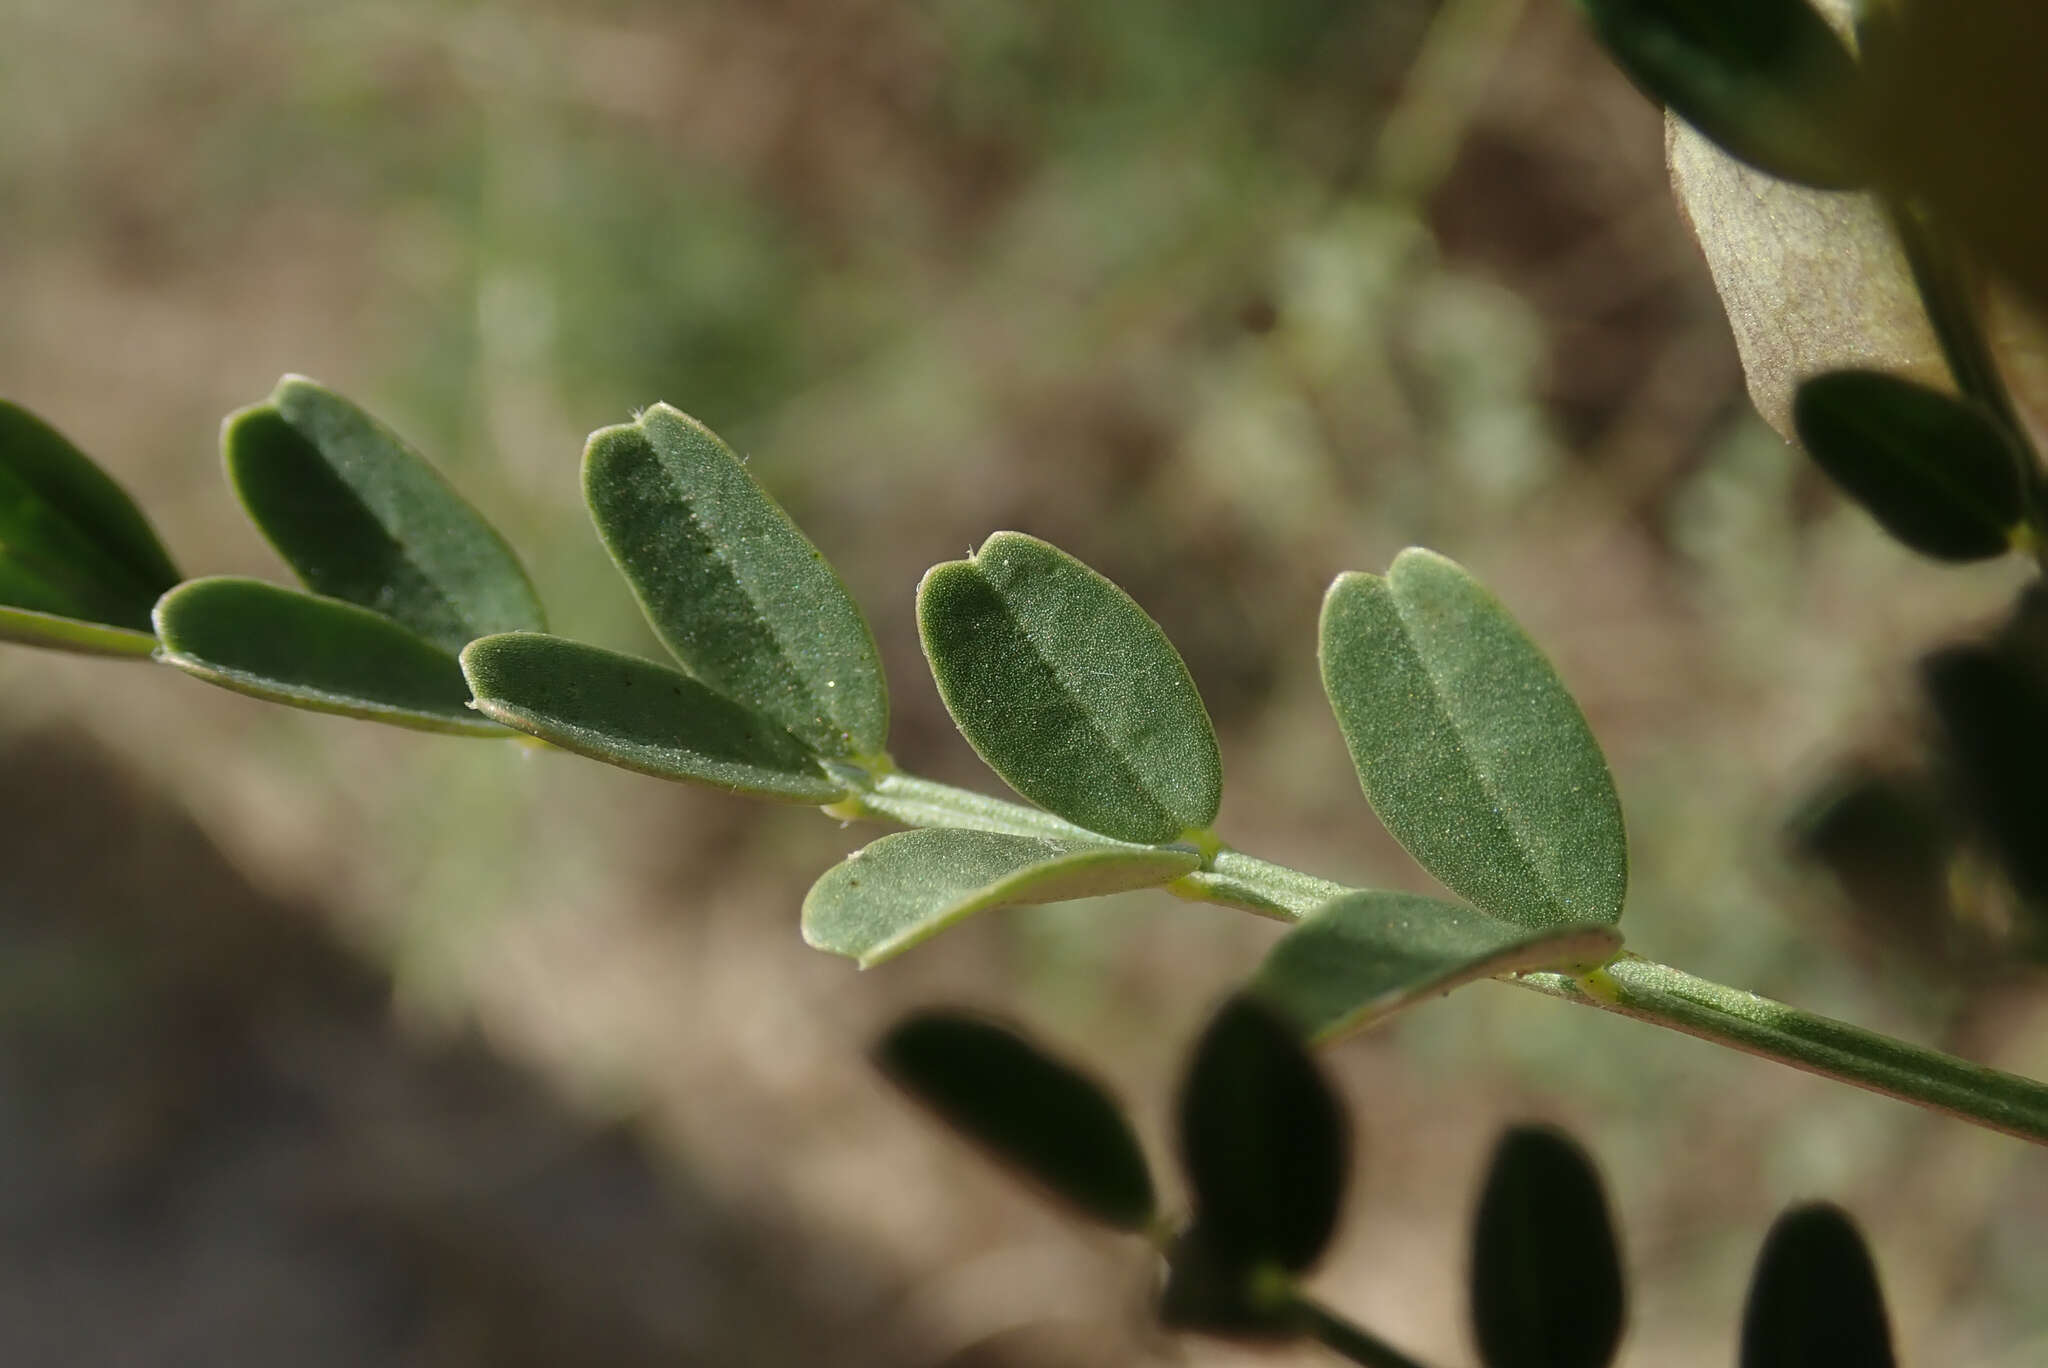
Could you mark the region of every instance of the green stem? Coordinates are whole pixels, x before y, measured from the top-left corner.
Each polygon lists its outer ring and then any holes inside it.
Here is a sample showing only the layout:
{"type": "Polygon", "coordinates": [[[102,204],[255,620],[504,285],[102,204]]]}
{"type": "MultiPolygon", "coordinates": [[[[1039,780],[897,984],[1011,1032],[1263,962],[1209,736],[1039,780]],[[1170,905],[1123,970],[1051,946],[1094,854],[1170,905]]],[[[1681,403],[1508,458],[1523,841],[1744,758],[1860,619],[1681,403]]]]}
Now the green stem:
{"type": "Polygon", "coordinates": [[[1122,845],[1037,808],[992,797],[895,771],[869,777],[852,772],[835,772],[835,777],[858,787],[845,800],[826,809],[829,814],[845,818],[880,817],[919,827],[951,827],[1026,836],[1081,840],[1122,845]]]}
{"type": "MultiPolygon", "coordinates": [[[[1888,205],[1891,220],[1931,324],[1959,392],[1989,409],[2009,436],[2025,507],[2025,526],[2035,540],[2047,529],[2042,502],[2040,463],[2029,432],[2018,411],[1982,327],[1977,289],[1968,260],[1915,205],[1897,202],[1888,205]]],[[[2048,545],[2032,547],[2037,560],[2048,570],[2048,545]]]]}
{"type": "Polygon", "coordinates": [[[1413,203],[1423,203],[1444,181],[1521,18],[1525,0],[1447,0],[1435,12],[1403,82],[1402,98],[1385,116],[1374,142],[1374,169],[1383,195],[1413,203]]]}
{"type": "Polygon", "coordinates": [[[1928,220],[1910,204],[1890,205],[1892,222],[1933,329],[1960,394],[1986,406],[2023,444],[2027,437],[1997,363],[1984,336],[1975,300],[1975,292],[1962,260],[1928,220]]]}
{"type": "Polygon", "coordinates": [[[1233,906],[1278,920],[1295,922],[1317,907],[1355,889],[1226,848],[1218,852],[1205,867],[1168,885],[1168,891],[1184,899],[1233,906]]]}
{"type": "Polygon", "coordinates": [[[1370,1368],[1424,1368],[1419,1360],[1413,1359],[1362,1328],[1348,1321],[1308,1297],[1295,1297],[1287,1310],[1303,1332],[1342,1357],[1370,1368]]]}
{"type": "MultiPolygon", "coordinates": [[[[1551,972],[1512,976],[1505,980],[1557,998],[1656,1024],[2039,1143],[2048,1144],[2048,1086],[1702,979],[1626,953],[1582,980],[1551,972]]],[[[858,791],[826,811],[845,818],[880,817],[915,826],[946,826],[1121,845],[1035,808],[890,771],[880,776],[846,776],[858,791]]],[[[1167,885],[1167,891],[1186,899],[1232,906],[1283,921],[1296,921],[1324,902],[1354,889],[1224,848],[1195,872],[1167,885]]]]}
{"type": "MultiPolygon", "coordinates": [[[[857,789],[847,799],[826,809],[832,815],[847,819],[882,817],[913,826],[944,826],[1019,835],[1123,845],[1042,810],[895,771],[869,777],[848,770],[834,773],[857,789]]],[[[1317,906],[1351,890],[1345,886],[1225,848],[1207,859],[1204,868],[1171,884],[1168,890],[1185,899],[1233,906],[1279,920],[1295,921],[1317,906]]]]}
{"type": "Polygon", "coordinates": [[[1518,982],[1547,994],[1663,1026],[2039,1143],[2048,1143],[2048,1086],[1719,984],[1629,953],[1582,981],[1556,974],[1526,974],[1518,982]]]}

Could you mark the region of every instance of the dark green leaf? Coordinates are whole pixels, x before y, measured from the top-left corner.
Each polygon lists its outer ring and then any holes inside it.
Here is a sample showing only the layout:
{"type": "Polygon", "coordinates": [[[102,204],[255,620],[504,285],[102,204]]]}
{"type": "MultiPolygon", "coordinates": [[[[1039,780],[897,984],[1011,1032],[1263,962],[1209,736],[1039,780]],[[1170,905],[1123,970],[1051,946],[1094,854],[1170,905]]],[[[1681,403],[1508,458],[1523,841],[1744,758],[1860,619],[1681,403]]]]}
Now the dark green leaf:
{"type": "Polygon", "coordinates": [[[2042,782],[2048,768],[2048,678],[1994,645],[1971,643],[1944,648],[1923,661],[1923,679],[1937,720],[1944,766],[1962,802],[1952,806],[1971,818],[2019,893],[2035,906],[2048,906],[2048,803],[2043,803],[2042,782]]]}
{"type": "Polygon", "coordinates": [[[1612,922],[1619,917],[1627,884],[1627,844],[1617,797],[1598,745],[1553,668],[1494,597],[1453,561],[1415,548],[1398,555],[1386,578],[1354,573],[1339,577],[1325,598],[1319,649],[1325,686],[1369,802],[1393,836],[1436,878],[1484,911],[1522,927],[1544,931],[1612,922]]]}
{"type": "Polygon", "coordinates": [[[573,752],[653,776],[790,801],[826,804],[845,793],[823,773],[809,748],[764,716],[735,703],[676,670],[634,657],[551,636],[514,632],[478,639],[463,650],[460,663],[481,714],[573,752]]]}
{"type": "Polygon", "coordinates": [[[1348,1138],[1344,1111],[1289,1021],[1252,997],[1240,995],[1226,1003],[1203,1034],[1183,1086],[1179,1116],[1181,1147],[1195,1201],[1195,1229],[1217,1260],[1246,1270],[1247,1279],[1270,1267],[1297,1274],[1316,1262],[1334,1231],[1348,1174],[1348,1138]]]}
{"type": "Polygon", "coordinates": [[[1507,1132],[1496,1147],[1476,1217],[1472,1258],[1471,1308],[1483,1360],[1489,1368],[1603,1368],[1612,1359],[1623,1329],[1625,1302],[1622,1271],[1602,1185],[1590,1159],[1571,1137],[1545,1127],[1516,1127],[1507,1132]]]}
{"type": "Polygon", "coordinates": [[[1117,839],[1143,843],[1168,842],[1213,823],[1220,800],[1221,768],[1213,729],[1186,666],[1156,623],[1122,590],[1060,549],[1020,533],[1004,532],[990,536],[973,559],[942,564],[928,572],[918,592],[918,614],[924,647],[945,704],[971,745],[1019,793],[1063,818],[1117,839]]]}
{"type": "Polygon", "coordinates": [[[503,737],[506,730],[468,708],[469,690],[456,658],[384,616],[335,599],[318,597],[248,579],[220,577],[188,581],[163,596],[154,613],[162,660],[196,676],[229,689],[305,709],[350,715],[415,729],[503,737]]]}
{"type": "Polygon", "coordinates": [[[1252,986],[1262,999],[1285,1012],[1308,1035],[1321,1042],[1377,1022],[1418,1001],[1472,981],[1505,973],[1544,970],[1580,972],[1603,963],[1619,950],[1622,938],[1611,926],[1599,924],[1537,932],[1500,921],[1466,906],[1406,893],[1363,891],[1343,896],[1313,911],[1272,947],[1252,986]]]}
{"type": "Polygon", "coordinates": [[[24,611],[9,615],[0,635],[33,644],[124,654],[137,653],[127,637],[149,632],[150,612],[157,597],[178,580],[178,574],[149,525],[125,492],[60,434],[23,408],[0,400],[0,606],[24,611]]]}
{"type": "Polygon", "coordinates": [[[303,377],[287,375],[265,402],[230,415],[221,434],[227,476],[250,517],[310,590],[382,613],[453,654],[471,640],[490,633],[544,628],[542,608],[516,557],[496,531],[396,434],[347,399],[303,377]]]}
{"type": "Polygon", "coordinates": [[[1774,1223],[1759,1257],[1745,1307],[1740,1368],[1892,1368],[1894,1361],[1887,1316],[1875,1268],[1860,1234],[1847,1214],[1830,1204],[1813,1204],[1788,1210],[1774,1223]]]}
{"type": "Polygon", "coordinates": [[[1792,414],[1801,442],[1818,465],[1899,541],[1926,555],[1946,561],[1968,561],[1998,556],[2009,550],[2025,516],[2019,454],[1991,417],[1974,405],[1924,386],[1875,371],[1834,371],[1806,381],[1798,390],[1792,414]]]}
{"type": "MultiPolygon", "coordinates": [[[[1961,913],[1954,903],[1965,890],[1954,877],[1962,832],[1953,797],[1928,774],[1859,761],[1826,780],[1786,822],[1792,851],[1831,874],[1841,889],[1844,907],[1854,907],[1860,923],[1908,954],[1932,964],[1953,956],[1961,913]]],[[[2047,860],[2048,844],[2035,842],[2047,860]]],[[[2037,771],[2026,771],[2030,787],[2037,771]]]]}
{"type": "Polygon", "coordinates": [[[1288,1283],[1267,1275],[1270,1271],[1245,1266],[1234,1250],[1221,1250],[1210,1241],[1207,1231],[1198,1226],[1179,1233],[1166,1255],[1166,1275],[1159,1299],[1159,1320],[1169,1329],[1251,1341],[1278,1341],[1297,1338],[1303,1333],[1297,1308],[1282,1293],[1288,1283]]]}
{"type": "Polygon", "coordinates": [[[600,537],[630,584],[656,634],[692,675],[722,693],[763,712],[822,754],[846,758],[878,757],[886,745],[888,698],[875,643],[864,618],[823,556],[747,472],[732,451],[702,424],[669,406],[656,404],[632,423],[599,430],[590,437],[582,468],[586,498],[600,537]]]}
{"type": "Polygon", "coordinates": [[[956,829],[929,829],[889,835],[850,856],[819,879],[803,903],[803,938],[813,947],[856,958],[864,968],[894,956],[976,912],[1006,906],[1055,902],[1160,886],[1197,868],[1201,859],[1194,851],[1126,847],[956,829]]]}
{"type": "Polygon", "coordinates": [[[957,1013],[927,1011],[899,1023],[878,1047],[878,1063],[891,1079],[953,1126],[1050,1191],[1095,1219],[1128,1231],[1143,1231],[1154,1218],[1154,1192],[1144,1155],[1120,1107],[1101,1087],[1004,1027],[957,1013]]]}
{"type": "Polygon", "coordinates": [[[1734,155],[1775,176],[1823,188],[1852,188],[1865,180],[1862,90],[1855,61],[1844,42],[1805,0],[1577,0],[1617,62],[1644,91],[1734,155]]]}

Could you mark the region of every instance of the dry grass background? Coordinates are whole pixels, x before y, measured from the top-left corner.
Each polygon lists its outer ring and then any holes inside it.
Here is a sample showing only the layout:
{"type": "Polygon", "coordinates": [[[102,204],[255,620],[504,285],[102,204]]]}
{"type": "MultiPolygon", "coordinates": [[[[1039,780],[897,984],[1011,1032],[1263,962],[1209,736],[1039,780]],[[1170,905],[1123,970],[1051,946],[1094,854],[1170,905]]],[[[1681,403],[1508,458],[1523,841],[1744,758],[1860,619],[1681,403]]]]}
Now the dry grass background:
{"type": "MultiPolygon", "coordinates": [[[[1917,564],[1832,500],[1746,409],[1725,323],[1663,187],[1658,116],[1603,62],[1560,0],[1002,3],[979,0],[310,5],[299,0],[5,0],[0,6],[0,390],[54,420],[137,492],[189,573],[282,574],[217,479],[216,422],[292,369],[341,387],[416,440],[522,549],[562,633],[629,648],[650,645],[573,499],[581,435],[661,397],[718,425],[839,566],[874,620],[897,696],[893,749],[906,768],[982,784],[924,677],[909,609],[917,574],[1004,526],[1053,538],[1128,587],[1178,641],[1218,720],[1229,782],[1220,829],[1235,845],[1354,882],[1419,883],[1361,802],[1314,678],[1314,612],[1327,579],[1427,542],[1489,579],[1561,665],[1614,763],[1633,830],[1632,946],[1687,968],[2039,1075],[2048,1069],[2048,1017],[2036,981],[1975,988],[1914,962],[1785,857],[1784,822],[1847,755],[1890,756],[1911,739],[1914,654],[1998,612],[2014,580],[1917,564]]],[[[270,894],[387,974],[398,1036],[423,1052],[486,1046],[588,1127],[623,1124],[772,1269],[676,1351],[684,1362],[817,1361],[777,1318],[812,1321],[833,1363],[1287,1362],[1145,1332],[1143,1258],[1042,1208],[887,1093],[864,1062],[865,1043],[908,1004],[959,1000],[1021,1017],[1125,1088],[1157,1149],[1181,1047],[1274,932],[1237,915],[1142,896],[989,918],[869,975],[803,949],[794,913],[809,878],[871,834],[555,757],[283,712],[148,669],[6,649],[0,667],[11,733],[80,727],[270,894]]],[[[2048,1355],[2048,1169],[2025,1146],[1645,1028],[1483,984],[1330,1055],[1363,1131],[1352,1220],[1318,1288],[1398,1342],[1443,1362],[1470,1361],[1460,1322],[1462,1227],[1490,1138],[1510,1118],[1550,1117],[1577,1131],[1608,1171],[1637,1289],[1627,1363],[1725,1363],[1749,1258],[1780,1204],[1819,1195],[1850,1205],[1874,1237],[1908,1362],[2019,1366],[2048,1355]]],[[[211,914],[172,866],[150,884],[154,935],[211,914]]],[[[461,1336],[390,1362],[505,1362],[461,1336]]],[[[25,1026],[7,1036],[19,1064],[42,1048],[25,1026]]]]}

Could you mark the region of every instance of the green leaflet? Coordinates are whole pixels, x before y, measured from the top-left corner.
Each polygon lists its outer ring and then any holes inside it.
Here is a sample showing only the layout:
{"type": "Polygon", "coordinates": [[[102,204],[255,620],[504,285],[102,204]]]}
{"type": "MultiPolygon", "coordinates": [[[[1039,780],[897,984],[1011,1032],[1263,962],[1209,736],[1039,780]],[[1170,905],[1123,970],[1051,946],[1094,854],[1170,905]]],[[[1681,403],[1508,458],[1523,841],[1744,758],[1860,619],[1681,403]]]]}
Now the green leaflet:
{"type": "Polygon", "coordinates": [[[1382,1020],[1414,1003],[1469,982],[1505,973],[1538,970],[1581,970],[1608,960],[1621,947],[1621,934],[1604,924],[1536,931],[1499,921],[1473,908],[1407,893],[1359,891],[1337,899],[1311,912],[1272,947],[1253,982],[1251,990],[1292,1018],[1309,1037],[1321,1043],[1382,1020]]]}
{"type": "Polygon", "coordinates": [[[791,801],[827,804],[845,792],[823,774],[812,751],[769,719],[735,703],[674,669],[597,647],[541,634],[515,633],[481,638],[465,648],[460,659],[479,713],[572,752],[654,776],[791,801]]]}
{"type": "Polygon", "coordinates": [[[25,409],[0,400],[0,608],[18,610],[0,615],[0,636],[32,644],[113,654],[143,654],[150,648],[130,639],[150,631],[150,611],[158,595],[177,581],[178,573],[148,524],[127,494],[67,439],[25,409]]]}
{"type": "Polygon", "coordinates": [[[1892,1368],[1895,1363],[1885,1305],[1875,1266],[1856,1226],[1847,1214],[1830,1204],[1818,1203],[1786,1210],[1771,1227],[1753,1274],[1742,1326],[1740,1368],[1892,1368]]]}
{"type": "Polygon", "coordinates": [[[1590,1159],[1572,1138],[1549,1128],[1524,1126],[1508,1130],[1495,1149],[1475,1220],[1470,1291],[1472,1315],[1483,1361],[1490,1368],[1604,1368],[1614,1356],[1624,1325],[1625,1295],[1619,1254],[1602,1185],[1590,1159]]]}
{"type": "Polygon", "coordinates": [[[249,579],[219,576],[186,582],[163,596],[154,612],[161,659],[195,676],[236,691],[309,710],[342,714],[421,730],[503,737],[506,730],[468,708],[469,689],[455,658],[387,617],[339,600],[318,597],[249,579]]]}
{"type": "Polygon", "coordinates": [[[1163,885],[1199,867],[1200,855],[1188,850],[1131,848],[943,827],[888,835],[848,857],[816,881],[802,907],[802,931],[810,946],[855,958],[865,968],[896,955],[974,913],[1006,906],[1064,901],[1163,885]]]}
{"type": "Polygon", "coordinates": [[[349,400],[303,377],[286,375],[266,401],[230,415],[222,427],[225,473],[249,516],[309,589],[383,614],[453,654],[474,638],[496,632],[543,629],[543,608],[516,557],[497,532],[397,435],[349,400]]]}
{"type": "Polygon", "coordinates": [[[1862,82],[1849,48],[1805,0],[1577,0],[1604,44],[1639,88],[1735,156],[1775,176],[1825,189],[1853,189],[1867,180],[1862,82]]]}
{"type": "Polygon", "coordinates": [[[1325,597],[1319,650],[1325,687],[1368,800],[1391,834],[1437,879],[1484,911],[1527,929],[1546,930],[1617,921],[1627,887],[1627,848],[1619,803],[1598,745],[1552,667],[1492,595],[1453,562],[1432,552],[1413,548],[1398,555],[1386,578],[1354,573],[1339,577],[1325,597]]]}
{"type": "Polygon", "coordinates": [[[1143,1232],[1155,1215],[1154,1191],[1145,1157],[1120,1107],[1101,1087],[1006,1028],[957,1013],[926,1011],[900,1022],[877,1048],[878,1064],[891,1079],[957,1129],[1087,1215],[1121,1230],[1143,1232]]]}
{"type": "Polygon", "coordinates": [[[1969,403],[1922,385],[1874,371],[1846,370],[1819,375],[1799,386],[1792,414],[1801,442],[1817,464],[1899,541],[1930,557],[1952,562],[1996,557],[2008,551],[2025,518],[2020,453],[1988,413],[1969,403]]]}
{"type": "Polygon", "coordinates": [[[1158,625],[1122,590],[1057,547],[1023,534],[1004,532],[991,535],[973,559],[938,565],[928,572],[918,592],[919,631],[941,694],[959,729],[987,763],[1020,794],[1063,818],[1116,839],[1147,844],[1171,841],[1212,824],[1220,802],[1221,768],[1214,731],[1187,668],[1158,625]]]}
{"type": "Polygon", "coordinates": [[[1178,1115],[1181,1150],[1196,1209],[1187,1255],[1208,1274],[1219,1268],[1240,1271],[1243,1297],[1253,1276],[1269,1267],[1300,1274],[1316,1262],[1334,1232],[1349,1171],[1349,1140],[1345,1112],[1290,1022],[1255,998],[1241,993],[1226,1003],[1202,1035],[1182,1088],[1178,1115]]]}
{"type": "Polygon", "coordinates": [[[692,675],[723,694],[760,711],[822,754],[844,758],[878,757],[886,746],[888,699],[876,646],[864,619],[824,557],[746,471],[732,451],[700,422],[659,403],[631,423],[603,429],[590,437],[582,467],[586,500],[602,541],[630,584],[656,634],[692,675]]]}

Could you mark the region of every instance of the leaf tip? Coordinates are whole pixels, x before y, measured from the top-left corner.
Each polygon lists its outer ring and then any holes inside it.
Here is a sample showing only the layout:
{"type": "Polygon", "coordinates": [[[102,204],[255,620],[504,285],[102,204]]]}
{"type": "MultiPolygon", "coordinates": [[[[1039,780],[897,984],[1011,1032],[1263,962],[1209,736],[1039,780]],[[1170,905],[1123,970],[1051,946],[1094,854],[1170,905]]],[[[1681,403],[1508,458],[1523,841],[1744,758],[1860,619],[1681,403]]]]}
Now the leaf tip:
{"type": "Polygon", "coordinates": [[[506,638],[535,636],[544,634],[529,632],[508,632],[491,634],[475,638],[463,646],[456,656],[466,681],[475,695],[473,706],[479,706],[485,702],[483,695],[489,692],[489,671],[506,638]]]}
{"type": "Polygon", "coordinates": [[[857,967],[865,967],[858,956],[848,955],[844,949],[828,941],[813,915],[813,908],[808,898],[800,914],[799,927],[801,939],[807,948],[833,954],[843,955],[856,960],[857,967]]]}
{"type": "Polygon", "coordinates": [[[224,450],[229,449],[233,438],[249,424],[263,417],[279,414],[273,397],[237,408],[225,415],[221,422],[221,438],[224,450]]]}
{"type": "Polygon", "coordinates": [[[1012,530],[999,530],[988,535],[978,550],[971,553],[970,560],[978,560],[993,556],[998,556],[1009,549],[1035,549],[1049,546],[1049,544],[1028,534],[1012,530]]]}
{"type": "Polygon", "coordinates": [[[704,439],[716,449],[729,452],[722,440],[699,420],[662,400],[635,411],[629,420],[597,428],[586,438],[582,470],[587,490],[594,479],[601,479],[615,460],[629,459],[654,450],[656,429],[681,428],[704,439]]]}
{"type": "Polygon", "coordinates": [[[322,406],[331,411],[337,408],[362,412],[355,403],[313,378],[294,372],[288,372],[281,376],[266,399],[241,412],[264,411],[277,415],[278,420],[297,428],[298,422],[311,416],[322,406]]]}
{"type": "Polygon", "coordinates": [[[1326,591],[1325,604],[1341,595],[1383,584],[1384,577],[1364,571],[1346,571],[1336,575],[1326,591]]]}
{"type": "Polygon", "coordinates": [[[737,463],[743,464],[726,443],[704,422],[683,410],[664,401],[657,401],[636,412],[631,423],[625,425],[650,436],[659,428],[678,428],[727,454],[737,463]]]}
{"type": "Polygon", "coordinates": [[[920,579],[916,593],[916,601],[921,607],[926,604],[928,596],[944,588],[949,581],[956,580],[963,575],[978,575],[976,559],[971,555],[967,559],[944,561],[930,567],[920,579]]]}
{"type": "Polygon", "coordinates": [[[677,421],[699,426],[704,426],[682,410],[662,400],[657,400],[636,412],[634,421],[636,426],[645,427],[649,419],[660,421],[677,421]]]}
{"type": "MultiPolygon", "coordinates": [[[[151,618],[152,628],[160,643],[165,641],[169,616],[175,612],[177,606],[173,601],[183,589],[196,581],[184,581],[163,592],[152,607],[151,618]]],[[[161,656],[165,648],[160,645],[156,653],[161,656]]]]}
{"type": "Polygon", "coordinates": [[[1417,574],[1448,571],[1462,575],[1466,573],[1456,561],[1437,551],[1423,546],[1410,546],[1398,552],[1390,564],[1386,579],[1391,584],[1398,580],[1410,578],[1417,574]]]}
{"type": "Polygon", "coordinates": [[[585,448],[586,463],[594,456],[625,441],[644,440],[638,414],[633,419],[620,423],[607,425],[594,430],[586,437],[585,448]]]}

